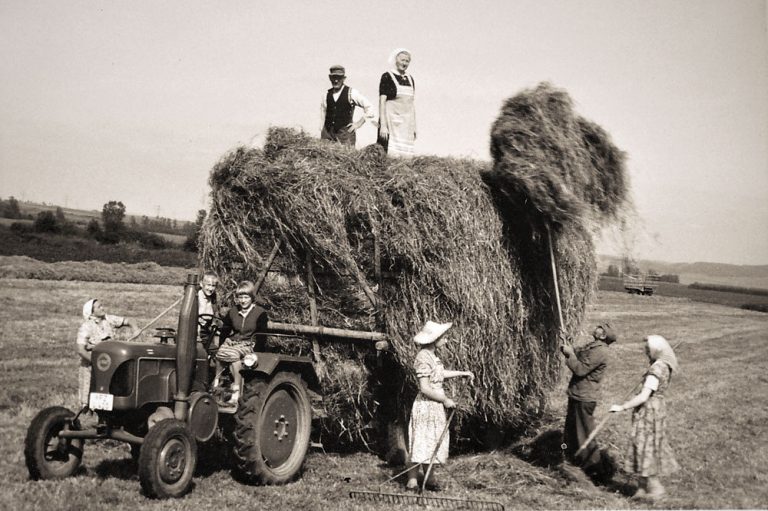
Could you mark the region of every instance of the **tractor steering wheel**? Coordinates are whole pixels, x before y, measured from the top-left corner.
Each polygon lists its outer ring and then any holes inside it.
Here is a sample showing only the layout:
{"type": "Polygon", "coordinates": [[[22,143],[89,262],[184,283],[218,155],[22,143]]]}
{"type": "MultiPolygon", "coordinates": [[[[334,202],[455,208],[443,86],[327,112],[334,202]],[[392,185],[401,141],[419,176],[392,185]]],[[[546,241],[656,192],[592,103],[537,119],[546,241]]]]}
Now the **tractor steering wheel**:
{"type": "Polygon", "coordinates": [[[198,315],[199,335],[204,347],[207,352],[211,355],[211,346],[215,337],[219,334],[220,329],[223,325],[223,321],[214,315],[202,313],[198,315]]]}
{"type": "Polygon", "coordinates": [[[218,328],[222,325],[222,321],[217,317],[215,315],[203,313],[198,315],[198,325],[204,329],[209,329],[213,326],[218,328]]]}

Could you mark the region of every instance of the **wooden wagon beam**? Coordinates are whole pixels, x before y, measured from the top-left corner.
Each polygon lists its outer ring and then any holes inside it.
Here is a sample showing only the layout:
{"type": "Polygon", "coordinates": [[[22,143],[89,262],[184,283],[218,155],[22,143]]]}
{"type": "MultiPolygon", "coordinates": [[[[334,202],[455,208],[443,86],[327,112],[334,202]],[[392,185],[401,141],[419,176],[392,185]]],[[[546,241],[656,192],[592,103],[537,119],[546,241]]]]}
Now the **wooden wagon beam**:
{"type": "Polygon", "coordinates": [[[331,337],[363,342],[370,342],[387,341],[388,338],[386,334],[379,332],[360,331],[314,325],[296,324],[268,321],[266,330],[270,333],[280,333],[300,335],[314,335],[320,337],[331,337]]]}

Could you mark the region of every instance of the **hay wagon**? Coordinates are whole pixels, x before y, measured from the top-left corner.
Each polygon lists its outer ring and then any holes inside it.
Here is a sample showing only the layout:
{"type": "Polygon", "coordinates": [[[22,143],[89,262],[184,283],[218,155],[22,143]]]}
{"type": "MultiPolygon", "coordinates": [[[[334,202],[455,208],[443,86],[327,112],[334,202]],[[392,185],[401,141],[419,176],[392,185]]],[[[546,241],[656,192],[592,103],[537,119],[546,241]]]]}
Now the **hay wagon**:
{"type": "Polygon", "coordinates": [[[623,282],[624,289],[629,293],[649,296],[653,295],[658,285],[658,277],[651,275],[628,275],[624,277],[623,282]]]}

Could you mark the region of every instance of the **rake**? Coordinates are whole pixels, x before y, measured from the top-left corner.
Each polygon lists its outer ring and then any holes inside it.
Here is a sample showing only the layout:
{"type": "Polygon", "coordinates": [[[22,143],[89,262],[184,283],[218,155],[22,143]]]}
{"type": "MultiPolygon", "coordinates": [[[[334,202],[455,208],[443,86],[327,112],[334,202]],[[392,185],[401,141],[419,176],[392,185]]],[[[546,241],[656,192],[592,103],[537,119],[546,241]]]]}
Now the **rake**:
{"type": "Polygon", "coordinates": [[[470,509],[494,511],[504,511],[504,507],[501,503],[476,499],[465,499],[452,497],[432,496],[424,496],[424,490],[439,449],[448,430],[450,424],[455,414],[455,408],[450,414],[442,431],[431,457],[422,485],[419,489],[418,494],[407,494],[389,493],[382,491],[382,486],[400,477],[419,465],[414,464],[383,482],[379,486],[379,491],[355,490],[349,492],[350,498],[365,502],[405,505],[427,506],[444,509],[470,509]]]}

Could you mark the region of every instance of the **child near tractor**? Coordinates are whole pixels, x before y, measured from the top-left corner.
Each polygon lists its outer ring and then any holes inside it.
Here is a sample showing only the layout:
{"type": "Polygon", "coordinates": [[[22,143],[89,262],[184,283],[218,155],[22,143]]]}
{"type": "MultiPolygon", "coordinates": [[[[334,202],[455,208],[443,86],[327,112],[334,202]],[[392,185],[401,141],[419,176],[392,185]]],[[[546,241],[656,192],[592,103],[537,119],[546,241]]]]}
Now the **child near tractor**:
{"type": "Polygon", "coordinates": [[[447,431],[443,432],[447,428],[446,409],[456,408],[456,404],[451,398],[447,397],[443,389],[443,381],[447,379],[467,376],[472,382],[475,376],[469,371],[446,370],[435,352],[447,343],[444,335],[452,325],[450,322],[442,324],[428,321],[419,333],[413,339],[421,348],[415,359],[414,366],[419,384],[419,392],[413,404],[409,426],[410,445],[409,450],[412,467],[408,474],[406,489],[413,492],[418,489],[417,475],[420,465],[425,473],[425,488],[436,492],[441,489],[435,477],[434,465],[446,463],[448,457],[449,435],[447,431]],[[429,464],[433,465],[427,478],[427,473],[429,464]]]}
{"type": "Polygon", "coordinates": [[[233,308],[224,316],[220,336],[223,341],[216,354],[216,377],[213,383],[214,389],[219,386],[219,378],[223,371],[224,364],[228,364],[232,377],[231,396],[227,404],[234,407],[237,403],[242,385],[242,377],[240,373],[242,366],[242,359],[247,355],[256,351],[263,351],[266,338],[261,334],[266,331],[268,317],[264,309],[255,304],[255,284],[247,280],[238,284],[235,295],[237,307],[233,308]]]}

